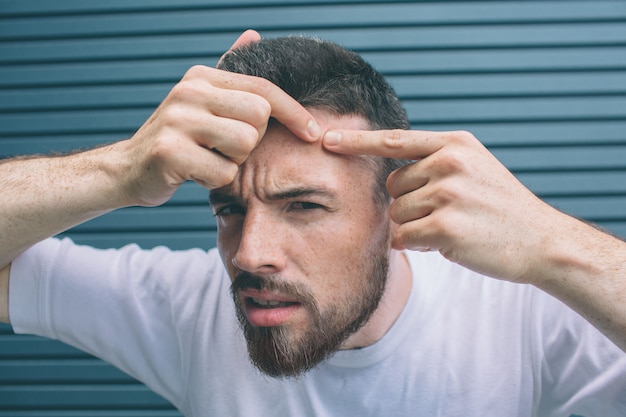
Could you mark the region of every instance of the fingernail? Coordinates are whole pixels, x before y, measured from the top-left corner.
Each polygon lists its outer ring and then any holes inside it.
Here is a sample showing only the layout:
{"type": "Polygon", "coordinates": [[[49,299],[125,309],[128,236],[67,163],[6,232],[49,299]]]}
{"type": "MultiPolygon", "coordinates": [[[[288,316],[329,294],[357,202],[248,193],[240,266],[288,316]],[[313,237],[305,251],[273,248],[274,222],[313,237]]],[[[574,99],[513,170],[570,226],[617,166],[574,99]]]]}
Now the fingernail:
{"type": "Polygon", "coordinates": [[[322,134],[322,130],[320,126],[314,121],[316,120],[310,120],[307,126],[307,129],[309,134],[312,138],[319,139],[322,134]]]}
{"type": "Polygon", "coordinates": [[[339,145],[342,139],[342,136],[340,132],[332,131],[327,131],[324,137],[324,141],[325,145],[334,146],[339,145]]]}

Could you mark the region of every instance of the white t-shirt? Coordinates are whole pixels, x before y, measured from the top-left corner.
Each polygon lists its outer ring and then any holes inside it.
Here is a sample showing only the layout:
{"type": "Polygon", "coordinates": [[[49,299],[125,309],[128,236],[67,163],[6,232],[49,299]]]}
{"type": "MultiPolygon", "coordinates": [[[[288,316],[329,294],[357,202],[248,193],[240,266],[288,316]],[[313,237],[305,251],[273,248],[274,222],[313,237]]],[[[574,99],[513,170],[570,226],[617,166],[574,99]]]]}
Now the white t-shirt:
{"type": "Polygon", "coordinates": [[[408,253],[413,275],[413,286],[405,310],[384,337],[376,343],[363,349],[340,351],[316,369],[297,379],[278,380],[264,376],[249,363],[245,343],[238,324],[229,290],[230,282],[217,252],[196,250],[177,252],[162,248],[145,251],[135,246],[103,251],[75,245],[70,241],[50,239],[35,246],[13,262],[10,285],[10,315],[15,331],[57,338],[107,360],[147,384],[170,401],[186,416],[453,416],[537,416],[566,417],[572,414],[607,417],[626,415],[626,355],[570,309],[531,286],[513,284],[485,278],[448,261],[436,253],[408,253]]]}

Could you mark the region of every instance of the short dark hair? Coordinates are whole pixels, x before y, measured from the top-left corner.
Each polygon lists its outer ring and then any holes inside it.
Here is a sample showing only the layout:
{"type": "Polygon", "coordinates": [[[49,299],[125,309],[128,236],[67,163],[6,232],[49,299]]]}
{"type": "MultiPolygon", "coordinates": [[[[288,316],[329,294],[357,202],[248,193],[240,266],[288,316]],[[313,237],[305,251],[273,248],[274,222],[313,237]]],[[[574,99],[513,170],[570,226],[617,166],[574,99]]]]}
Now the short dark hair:
{"type": "MultiPolygon", "coordinates": [[[[339,115],[356,115],[366,119],[371,130],[390,129],[406,129],[410,127],[406,112],[393,89],[380,73],[356,53],[331,42],[305,36],[291,36],[279,38],[268,38],[244,46],[230,52],[224,56],[218,65],[219,69],[265,78],[278,86],[305,107],[323,110],[339,115]]],[[[406,161],[382,158],[375,158],[379,167],[376,178],[379,189],[378,197],[388,202],[388,196],[385,185],[387,176],[394,170],[404,165],[406,161]]]]}

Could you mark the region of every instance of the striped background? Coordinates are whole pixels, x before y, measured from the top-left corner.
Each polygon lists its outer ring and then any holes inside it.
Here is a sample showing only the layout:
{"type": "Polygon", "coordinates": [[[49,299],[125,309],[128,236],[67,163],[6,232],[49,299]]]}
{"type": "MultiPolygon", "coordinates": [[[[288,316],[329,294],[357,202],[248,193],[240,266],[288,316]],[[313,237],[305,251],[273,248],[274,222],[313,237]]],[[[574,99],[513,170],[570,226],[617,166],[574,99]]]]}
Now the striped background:
{"type": "MultiPolygon", "coordinates": [[[[191,64],[212,65],[244,29],[255,28],[266,38],[301,32],[334,41],[360,53],[388,77],[405,103],[413,128],[439,130],[463,129],[472,131],[529,187],[552,205],[626,236],[626,1],[396,1],[180,0],[113,0],[94,2],[80,0],[0,1],[0,157],[31,153],[63,152],[127,138],[139,127],[191,64]]],[[[29,336],[14,336],[7,325],[0,327],[0,417],[104,416],[178,416],[170,405],[127,376],[100,361],[57,342],[29,336]]],[[[134,241],[148,247],[163,243],[175,248],[213,246],[216,228],[207,206],[207,192],[194,184],[185,184],[170,202],[157,209],[132,208],[121,210],[80,226],[67,233],[77,241],[106,248],[134,241]]]]}

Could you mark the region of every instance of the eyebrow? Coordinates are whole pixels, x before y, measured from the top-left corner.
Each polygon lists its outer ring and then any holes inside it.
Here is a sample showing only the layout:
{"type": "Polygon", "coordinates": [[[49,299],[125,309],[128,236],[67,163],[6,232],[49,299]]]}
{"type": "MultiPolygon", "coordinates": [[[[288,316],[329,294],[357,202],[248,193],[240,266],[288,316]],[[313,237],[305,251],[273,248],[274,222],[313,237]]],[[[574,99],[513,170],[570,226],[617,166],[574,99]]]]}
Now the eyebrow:
{"type": "Polygon", "coordinates": [[[241,199],[240,199],[234,195],[225,192],[221,192],[216,190],[211,190],[209,193],[209,203],[211,206],[218,205],[227,204],[235,202],[241,202],[241,199]]]}
{"type": "Polygon", "coordinates": [[[267,199],[272,201],[307,197],[314,196],[330,199],[335,198],[335,194],[325,189],[312,187],[306,188],[302,188],[298,187],[296,188],[290,189],[269,195],[268,194],[267,199]]]}
{"type": "MultiPolygon", "coordinates": [[[[270,201],[288,200],[292,199],[309,197],[314,196],[324,198],[328,200],[334,200],[336,197],[335,193],[323,188],[311,187],[296,187],[267,195],[266,199],[270,201]]],[[[235,202],[242,203],[242,199],[230,193],[214,190],[209,193],[209,204],[214,205],[227,204],[235,202]]]]}

